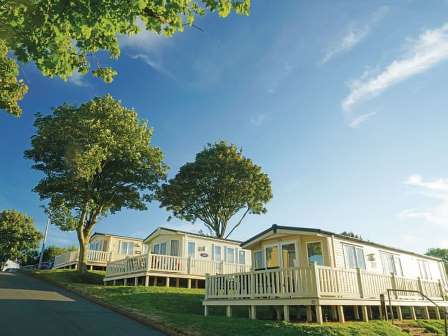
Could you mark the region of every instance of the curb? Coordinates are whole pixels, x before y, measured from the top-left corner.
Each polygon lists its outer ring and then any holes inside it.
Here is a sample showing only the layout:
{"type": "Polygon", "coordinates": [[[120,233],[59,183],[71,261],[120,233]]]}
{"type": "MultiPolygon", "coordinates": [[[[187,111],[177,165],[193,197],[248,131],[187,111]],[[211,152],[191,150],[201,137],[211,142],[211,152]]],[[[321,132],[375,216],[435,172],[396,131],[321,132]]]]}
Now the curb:
{"type": "Polygon", "coordinates": [[[21,271],[21,273],[39,280],[47,282],[57,287],[72,293],[82,298],[112,311],[120,314],[143,325],[151,327],[170,336],[191,336],[192,334],[184,332],[175,328],[169,327],[165,325],[153,320],[146,317],[140,313],[132,312],[118,306],[114,305],[85,293],[55,281],[36,274],[31,271],[21,271]]]}

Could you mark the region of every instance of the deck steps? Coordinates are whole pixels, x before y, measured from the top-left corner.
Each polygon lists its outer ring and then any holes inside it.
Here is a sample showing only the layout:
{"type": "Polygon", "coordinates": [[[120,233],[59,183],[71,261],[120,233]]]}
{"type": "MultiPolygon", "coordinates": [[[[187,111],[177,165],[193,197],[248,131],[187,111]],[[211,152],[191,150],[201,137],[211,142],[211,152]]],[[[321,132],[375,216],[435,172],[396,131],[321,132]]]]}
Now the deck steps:
{"type": "Polygon", "coordinates": [[[437,336],[437,334],[429,332],[425,328],[416,326],[411,323],[411,322],[402,321],[400,322],[395,322],[394,325],[400,328],[402,331],[407,333],[412,336],[437,336]]]}

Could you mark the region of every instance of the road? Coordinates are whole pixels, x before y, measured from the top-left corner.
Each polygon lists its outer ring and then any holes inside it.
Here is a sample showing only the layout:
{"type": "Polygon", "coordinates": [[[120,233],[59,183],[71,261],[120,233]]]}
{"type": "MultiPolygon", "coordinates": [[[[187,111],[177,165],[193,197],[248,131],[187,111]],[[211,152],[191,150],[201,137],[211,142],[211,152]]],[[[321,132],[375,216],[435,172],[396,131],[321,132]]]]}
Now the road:
{"type": "Polygon", "coordinates": [[[0,336],[24,336],[28,335],[37,336],[51,336],[55,335],[68,336],[99,336],[103,335],[112,336],[162,336],[162,333],[118,314],[45,282],[20,273],[0,273],[0,336]]]}

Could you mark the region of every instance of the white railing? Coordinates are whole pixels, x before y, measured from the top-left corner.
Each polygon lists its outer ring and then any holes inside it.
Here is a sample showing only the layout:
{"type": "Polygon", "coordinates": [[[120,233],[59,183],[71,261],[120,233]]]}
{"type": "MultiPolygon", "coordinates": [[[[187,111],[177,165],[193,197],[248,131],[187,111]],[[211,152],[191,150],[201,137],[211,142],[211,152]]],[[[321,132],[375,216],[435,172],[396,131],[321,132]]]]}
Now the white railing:
{"type": "Polygon", "coordinates": [[[106,270],[106,277],[118,276],[136,273],[153,271],[165,273],[175,273],[189,275],[205,276],[207,274],[222,274],[249,271],[250,266],[205,260],[196,259],[188,257],[182,257],[154,254],[148,253],[140,256],[128,257],[124,259],[108,262],[106,270]]]}
{"type": "MultiPolygon", "coordinates": [[[[215,275],[206,277],[206,299],[233,299],[237,298],[254,299],[296,298],[301,297],[351,298],[355,299],[366,298],[379,298],[380,294],[387,294],[387,289],[412,290],[420,291],[430,298],[437,300],[444,300],[445,292],[441,281],[434,281],[419,279],[413,279],[367,272],[359,269],[350,270],[313,265],[309,267],[298,267],[292,268],[263,270],[233,274],[215,275]]],[[[397,293],[393,295],[393,299],[405,299],[412,295],[415,300],[416,293],[397,293]]]]}
{"type": "MultiPolygon", "coordinates": [[[[77,249],[76,251],[72,251],[56,256],[54,262],[54,268],[60,267],[77,262],[79,257],[79,252],[77,249]]],[[[106,264],[110,260],[111,256],[111,252],[100,251],[92,250],[87,250],[87,261],[93,263],[102,263],[106,264]]]]}

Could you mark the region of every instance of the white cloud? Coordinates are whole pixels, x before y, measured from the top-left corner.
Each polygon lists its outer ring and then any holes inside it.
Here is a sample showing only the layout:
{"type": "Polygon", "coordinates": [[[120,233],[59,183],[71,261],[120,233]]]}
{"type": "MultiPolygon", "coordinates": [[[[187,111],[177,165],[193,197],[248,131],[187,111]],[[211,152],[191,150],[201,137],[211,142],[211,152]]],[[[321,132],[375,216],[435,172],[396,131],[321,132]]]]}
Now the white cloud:
{"type": "Polygon", "coordinates": [[[84,75],[75,70],[72,75],[68,78],[68,82],[80,87],[85,87],[89,86],[89,83],[85,80],[84,75]]]}
{"type": "Polygon", "coordinates": [[[170,72],[166,70],[162,64],[160,53],[161,48],[167,43],[168,38],[162,35],[159,35],[146,29],[143,22],[139,19],[135,22],[139,28],[139,33],[132,35],[121,35],[119,38],[119,43],[121,48],[128,50],[131,58],[141,60],[155,70],[174,79],[174,77],[170,72]]]}
{"type": "Polygon", "coordinates": [[[138,33],[134,35],[121,35],[119,38],[119,43],[122,48],[127,48],[139,50],[148,53],[152,52],[163,43],[167,38],[163,36],[150,31],[146,30],[144,23],[139,19],[135,22],[139,29],[138,33]]]}
{"type": "Polygon", "coordinates": [[[162,66],[162,64],[149,56],[150,55],[144,54],[137,54],[135,55],[131,55],[129,56],[133,59],[139,59],[141,60],[155,70],[175,80],[175,76],[170,72],[162,66]]]}
{"type": "Polygon", "coordinates": [[[418,188],[418,190],[423,192],[421,196],[428,198],[435,199],[436,203],[431,207],[424,209],[413,208],[404,210],[399,213],[399,218],[403,220],[409,219],[414,220],[422,220],[427,223],[442,225],[446,225],[448,222],[448,179],[438,179],[430,181],[426,181],[419,175],[411,175],[403,182],[407,185],[418,188]]]}
{"type": "Polygon", "coordinates": [[[352,83],[350,93],[342,102],[342,108],[346,111],[350,111],[353,107],[361,102],[376,96],[383,91],[396,84],[413,76],[426,71],[444,60],[448,59],[448,23],[438,28],[424,31],[417,39],[409,41],[402,56],[394,60],[377,75],[368,77],[364,76],[360,79],[352,83]]]}
{"type": "Polygon", "coordinates": [[[326,63],[336,56],[344,53],[349,51],[366,38],[371,31],[373,26],[385,16],[388,11],[388,7],[383,6],[373,13],[366,23],[360,24],[352,23],[347,29],[344,33],[344,35],[328,48],[321,62],[326,63]]]}
{"type": "Polygon", "coordinates": [[[371,113],[366,113],[358,116],[353,119],[349,124],[349,127],[353,128],[357,128],[363,123],[369,119],[373,116],[376,115],[376,112],[369,112],[371,113]]]}
{"type": "Polygon", "coordinates": [[[254,116],[250,118],[250,123],[255,126],[258,127],[262,125],[266,120],[268,116],[266,113],[261,113],[259,114],[254,116]]]}

